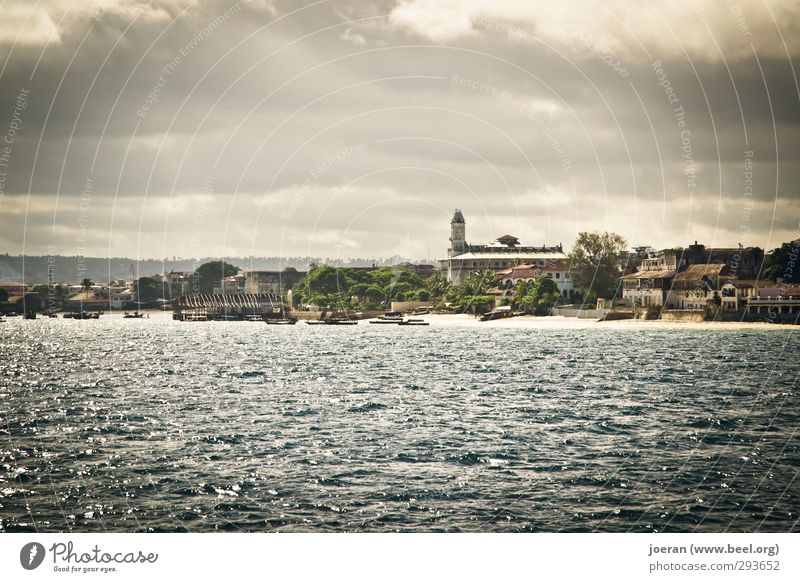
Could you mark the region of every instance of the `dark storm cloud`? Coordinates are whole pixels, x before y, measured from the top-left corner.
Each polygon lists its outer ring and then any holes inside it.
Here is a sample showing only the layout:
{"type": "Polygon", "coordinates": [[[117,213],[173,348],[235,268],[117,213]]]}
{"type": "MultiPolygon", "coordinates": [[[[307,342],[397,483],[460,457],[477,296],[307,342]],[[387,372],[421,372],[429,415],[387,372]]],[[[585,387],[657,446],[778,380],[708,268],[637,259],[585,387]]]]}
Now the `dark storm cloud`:
{"type": "Polygon", "coordinates": [[[0,56],[4,61],[0,98],[4,134],[22,88],[30,92],[2,182],[0,245],[9,252],[43,252],[51,244],[66,254],[83,245],[88,255],[330,254],[341,249],[349,256],[442,256],[447,244],[449,213],[458,205],[468,216],[470,238],[481,239],[510,231],[531,242],[571,242],[579,230],[615,229],[633,243],[672,246],[696,238],[723,244],[772,244],[797,236],[800,110],[795,74],[787,54],[797,56],[793,3],[770,3],[770,11],[756,11],[758,4],[744,1],[737,12],[704,2],[658,11],[613,2],[590,23],[593,8],[578,6],[566,14],[553,2],[532,10],[526,2],[324,2],[118,1],[82,4],[66,13],[63,3],[11,3],[12,23],[0,28],[0,56]],[[745,195],[744,165],[752,152],[753,196],[745,195]],[[84,242],[78,242],[81,219],[89,223],[84,242]]]}

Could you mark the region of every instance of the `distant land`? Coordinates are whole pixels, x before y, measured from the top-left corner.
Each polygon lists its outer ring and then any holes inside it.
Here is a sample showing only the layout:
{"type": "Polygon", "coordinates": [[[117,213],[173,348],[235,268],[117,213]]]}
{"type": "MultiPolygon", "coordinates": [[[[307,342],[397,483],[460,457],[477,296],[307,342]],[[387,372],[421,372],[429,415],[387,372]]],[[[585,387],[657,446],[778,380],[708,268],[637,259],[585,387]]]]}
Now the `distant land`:
{"type": "Polygon", "coordinates": [[[349,258],[345,260],[315,257],[207,257],[198,259],[188,258],[177,258],[160,260],[152,259],[139,260],[121,257],[107,258],[54,255],[36,256],[30,255],[24,256],[24,274],[23,270],[23,255],[0,255],[0,281],[11,281],[34,285],[48,283],[48,267],[53,269],[52,281],[62,283],[78,283],[86,277],[99,284],[118,279],[130,280],[133,266],[135,278],[173,271],[191,272],[204,263],[221,259],[243,269],[268,270],[275,270],[293,267],[304,272],[312,264],[322,264],[346,267],[360,267],[396,265],[402,262],[427,263],[431,261],[414,260],[397,256],[382,259],[376,258],[349,258]]]}

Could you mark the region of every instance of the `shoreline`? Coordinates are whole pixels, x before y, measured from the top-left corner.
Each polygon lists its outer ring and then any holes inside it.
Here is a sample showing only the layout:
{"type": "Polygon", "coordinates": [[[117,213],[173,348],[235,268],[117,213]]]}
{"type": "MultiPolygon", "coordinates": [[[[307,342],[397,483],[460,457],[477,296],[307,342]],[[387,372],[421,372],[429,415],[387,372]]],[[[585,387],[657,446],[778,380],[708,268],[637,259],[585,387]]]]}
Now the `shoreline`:
{"type": "MultiPolygon", "coordinates": [[[[431,323],[431,327],[465,327],[535,329],[587,329],[636,330],[660,329],[733,330],[751,329],[756,330],[788,330],[799,327],[794,324],[768,323],[764,322],[724,322],[716,321],[694,322],[671,322],[659,320],[622,320],[600,321],[590,318],[583,318],[559,316],[541,316],[525,315],[484,322],[469,314],[430,314],[421,316],[415,316],[431,323]]],[[[162,321],[167,320],[172,321],[172,311],[153,310],[139,310],[146,317],[130,320],[135,321],[151,320],[162,321]]],[[[101,318],[124,319],[124,309],[104,312],[101,318]]],[[[63,319],[60,312],[58,319],[63,319]]],[[[40,314],[38,318],[45,319],[40,314]]],[[[361,323],[367,323],[366,319],[361,323]]]]}
{"type": "Polygon", "coordinates": [[[436,314],[421,316],[433,324],[441,324],[461,326],[472,325],[479,325],[483,327],[501,328],[562,329],[586,329],[591,328],[614,329],[734,329],[769,329],[788,330],[798,327],[793,324],[786,324],[759,322],[720,322],[716,321],[698,322],[670,322],[658,320],[624,320],[598,321],[594,319],[558,316],[536,316],[528,315],[483,322],[468,314],[453,314],[443,315],[436,314]]]}

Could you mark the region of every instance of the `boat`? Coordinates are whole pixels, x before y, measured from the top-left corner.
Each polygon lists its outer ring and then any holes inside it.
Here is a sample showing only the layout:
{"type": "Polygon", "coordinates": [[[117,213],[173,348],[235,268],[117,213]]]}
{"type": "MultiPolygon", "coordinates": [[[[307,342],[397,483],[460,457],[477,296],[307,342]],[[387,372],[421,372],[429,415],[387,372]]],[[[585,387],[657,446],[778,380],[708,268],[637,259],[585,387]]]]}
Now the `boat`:
{"type": "Polygon", "coordinates": [[[417,320],[407,319],[409,320],[402,321],[398,323],[398,325],[403,326],[428,326],[431,324],[428,322],[426,322],[422,320],[417,320]]]}
{"type": "Polygon", "coordinates": [[[376,318],[369,321],[369,323],[376,324],[398,324],[404,320],[402,313],[397,311],[387,311],[382,315],[376,318]]]}
{"type": "Polygon", "coordinates": [[[511,317],[515,314],[512,311],[510,306],[499,306],[493,310],[488,312],[481,316],[480,321],[489,321],[511,317]]]}
{"type": "Polygon", "coordinates": [[[63,314],[63,318],[67,318],[83,320],[90,319],[99,319],[100,312],[91,313],[85,312],[68,312],[63,314]]]}
{"type": "Polygon", "coordinates": [[[324,321],[328,325],[357,325],[358,321],[357,320],[341,317],[333,317],[324,321]]]}
{"type": "Polygon", "coordinates": [[[291,317],[293,318],[264,318],[264,322],[269,325],[294,325],[298,322],[297,318],[291,317]]]}
{"type": "Polygon", "coordinates": [[[122,318],[143,318],[144,314],[137,311],[133,313],[132,314],[127,312],[126,311],[122,318]]]}
{"type": "Polygon", "coordinates": [[[325,325],[327,321],[323,320],[306,320],[306,324],[309,325],[325,325]]]}

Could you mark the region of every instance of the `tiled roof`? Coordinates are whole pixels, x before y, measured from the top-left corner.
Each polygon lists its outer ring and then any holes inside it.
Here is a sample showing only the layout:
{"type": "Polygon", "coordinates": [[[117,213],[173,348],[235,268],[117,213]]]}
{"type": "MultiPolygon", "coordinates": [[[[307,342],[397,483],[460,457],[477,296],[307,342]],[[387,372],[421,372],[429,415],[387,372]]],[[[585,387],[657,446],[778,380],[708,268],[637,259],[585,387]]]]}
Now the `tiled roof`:
{"type": "Polygon", "coordinates": [[[624,276],[623,279],[657,279],[670,278],[676,275],[674,270],[660,270],[658,271],[641,271],[624,276]]]}
{"type": "Polygon", "coordinates": [[[565,260],[557,259],[541,267],[536,265],[526,264],[521,264],[497,273],[502,277],[509,277],[517,279],[532,278],[541,273],[558,272],[564,272],[569,271],[569,267],[565,260]]]}
{"type": "Polygon", "coordinates": [[[679,273],[675,276],[675,281],[690,281],[699,280],[705,277],[713,277],[722,275],[724,270],[726,270],[726,263],[713,264],[697,264],[689,265],[686,270],[679,273]]]}
{"type": "MultiPolygon", "coordinates": [[[[566,259],[566,255],[562,252],[554,251],[541,252],[543,251],[533,252],[520,251],[522,252],[468,252],[445,260],[505,260],[510,258],[520,260],[566,259]]],[[[510,250],[518,250],[516,249],[507,249],[510,250]]]]}

